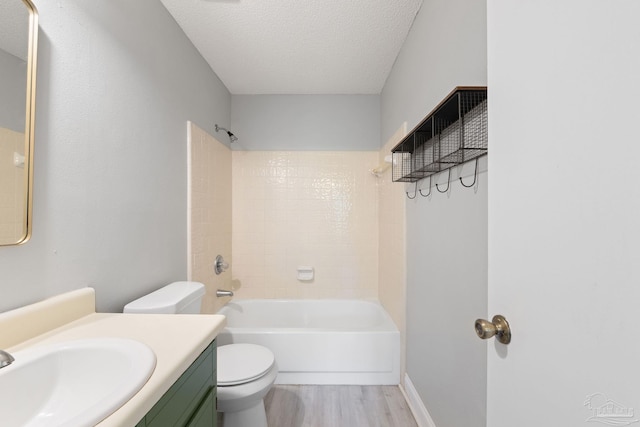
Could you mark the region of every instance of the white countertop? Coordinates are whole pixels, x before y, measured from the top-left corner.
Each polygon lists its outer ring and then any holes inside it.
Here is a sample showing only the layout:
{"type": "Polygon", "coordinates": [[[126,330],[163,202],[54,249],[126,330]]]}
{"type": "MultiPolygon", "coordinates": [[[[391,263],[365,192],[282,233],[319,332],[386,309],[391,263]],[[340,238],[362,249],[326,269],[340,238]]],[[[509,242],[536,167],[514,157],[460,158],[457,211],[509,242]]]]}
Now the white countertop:
{"type": "Polygon", "coordinates": [[[134,427],[200,354],[213,340],[225,325],[225,316],[219,315],[124,314],[95,313],[93,289],[88,288],[9,312],[0,314],[0,330],[14,332],[13,336],[0,341],[0,348],[12,352],[34,346],[86,338],[107,337],[117,337],[134,339],[146,344],[155,352],[157,360],[155,370],[147,382],[137,394],[118,410],[98,424],[99,427],[134,427]],[[27,326],[21,329],[29,329],[15,332],[22,324],[27,326]]]}

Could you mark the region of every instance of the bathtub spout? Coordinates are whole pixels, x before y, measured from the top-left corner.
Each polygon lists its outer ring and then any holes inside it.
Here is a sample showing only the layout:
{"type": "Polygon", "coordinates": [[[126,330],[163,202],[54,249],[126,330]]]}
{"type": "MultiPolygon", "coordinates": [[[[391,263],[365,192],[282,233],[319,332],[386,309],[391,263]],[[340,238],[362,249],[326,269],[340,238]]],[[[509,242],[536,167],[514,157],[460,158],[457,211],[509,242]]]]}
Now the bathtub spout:
{"type": "Polygon", "coordinates": [[[233,291],[228,290],[224,290],[218,289],[216,292],[216,297],[230,297],[234,296],[234,295],[233,291]]]}

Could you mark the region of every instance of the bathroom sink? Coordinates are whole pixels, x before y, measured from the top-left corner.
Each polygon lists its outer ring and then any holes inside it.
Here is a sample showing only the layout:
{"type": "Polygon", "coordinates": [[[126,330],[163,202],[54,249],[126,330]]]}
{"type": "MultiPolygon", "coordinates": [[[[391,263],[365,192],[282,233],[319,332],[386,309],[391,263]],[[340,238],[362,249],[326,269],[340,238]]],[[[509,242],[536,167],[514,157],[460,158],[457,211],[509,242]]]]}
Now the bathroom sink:
{"type": "Polygon", "coordinates": [[[0,369],[0,425],[15,427],[56,427],[87,427],[95,425],[126,403],[146,382],[155,368],[156,358],[152,350],[146,345],[134,340],[117,338],[95,338],[34,347],[12,353],[15,359],[11,365],[0,369]]]}

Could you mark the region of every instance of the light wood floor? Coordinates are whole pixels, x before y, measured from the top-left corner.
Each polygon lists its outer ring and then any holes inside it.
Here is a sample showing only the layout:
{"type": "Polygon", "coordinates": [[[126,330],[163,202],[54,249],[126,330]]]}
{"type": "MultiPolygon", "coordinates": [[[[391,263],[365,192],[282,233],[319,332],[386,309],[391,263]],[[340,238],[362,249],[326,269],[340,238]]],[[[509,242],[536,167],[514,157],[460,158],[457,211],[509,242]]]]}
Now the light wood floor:
{"type": "Polygon", "coordinates": [[[265,399],[265,404],[269,427],[418,427],[400,390],[397,386],[319,386],[297,385],[277,385],[272,387],[265,399]]]}

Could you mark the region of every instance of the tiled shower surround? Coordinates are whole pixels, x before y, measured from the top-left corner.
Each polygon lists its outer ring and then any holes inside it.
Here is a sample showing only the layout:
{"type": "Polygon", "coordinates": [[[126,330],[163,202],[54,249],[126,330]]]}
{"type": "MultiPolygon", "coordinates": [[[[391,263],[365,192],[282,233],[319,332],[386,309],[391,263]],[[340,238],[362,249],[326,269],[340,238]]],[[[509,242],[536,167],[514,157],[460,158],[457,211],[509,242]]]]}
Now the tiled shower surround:
{"type": "Polygon", "coordinates": [[[232,151],[192,123],[190,130],[190,279],[204,282],[208,288],[202,310],[206,313],[216,312],[228,299],[215,297],[215,290],[233,288],[237,298],[355,298],[378,299],[389,313],[401,331],[403,355],[405,338],[405,200],[404,185],[391,182],[391,167],[376,177],[369,170],[384,165],[383,160],[393,146],[406,134],[406,123],[393,135],[379,152],[286,152],[232,151]],[[217,276],[213,274],[213,261],[218,252],[231,262],[230,272],[217,276]],[[299,281],[296,276],[297,266],[313,266],[315,276],[313,281],[299,281]]]}
{"type": "Polygon", "coordinates": [[[232,173],[232,238],[234,293],[241,298],[378,298],[378,196],[377,179],[368,171],[379,164],[379,152],[328,152],[234,151],[232,173]],[[313,266],[315,276],[312,281],[300,281],[297,277],[297,266],[313,266]]]}
{"type": "MultiPolygon", "coordinates": [[[[406,208],[405,203],[406,197],[404,184],[391,182],[392,167],[389,167],[378,179],[379,251],[379,283],[378,298],[398,327],[401,333],[401,352],[404,356],[406,343],[406,284],[405,214],[406,208]]],[[[387,142],[379,152],[379,164],[384,164],[384,157],[388,155],[393,147],[406,135],[406,121],[387,142]]],[[[404,372],[404,357],[403,355],[402,360],[401,372],[404,372]]]]}
{"type": "Polygon", "coordinates": [[[207,291],[203,301],[203,313],[215,313],[229,298],[215,298],[216,289],[231,289],[231,276],[229,272],[219,275],[214,274],[213,265],[216,255],[220,254],[232,265],[231,252],[231,150],[193,123],[189,123],[189,249],[188,279],[204,283],[207,291]]]}

